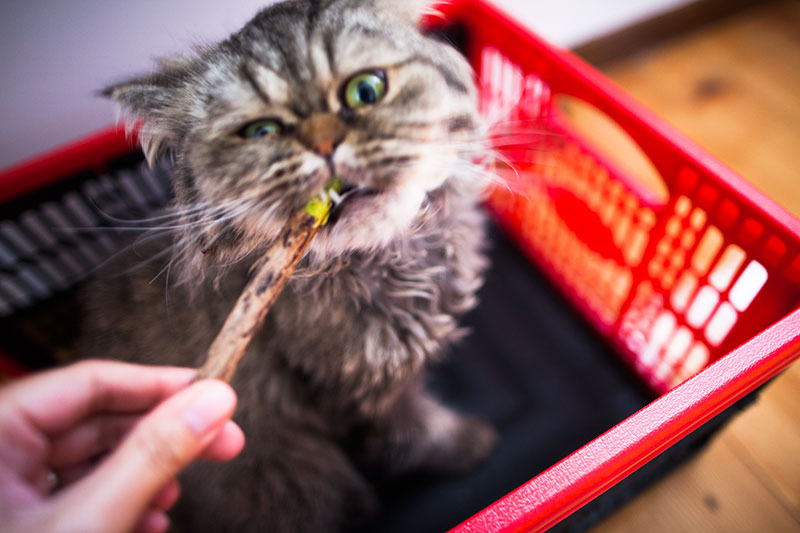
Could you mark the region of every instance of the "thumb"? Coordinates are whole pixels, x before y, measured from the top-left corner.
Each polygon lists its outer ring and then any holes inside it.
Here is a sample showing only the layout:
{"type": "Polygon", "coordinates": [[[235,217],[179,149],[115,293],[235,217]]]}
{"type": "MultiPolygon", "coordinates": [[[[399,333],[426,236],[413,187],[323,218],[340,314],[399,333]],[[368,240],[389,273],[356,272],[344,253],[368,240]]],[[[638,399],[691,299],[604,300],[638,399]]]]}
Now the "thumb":
{"type": "Polygon", "coordinates": [[[153,411],[142,419],[114,453],[105,460],[96,471],[73,488],[69,503],[73,515],[78,508],[90,524],[97,525],[101,531],[116,532],[128,531],[135,526],[157,493],[197,456],[216,436],[233,413],[236,403],[235,393],[226,383],[214,380],[205,380],[193,384],[164,401],[153,411]]]}

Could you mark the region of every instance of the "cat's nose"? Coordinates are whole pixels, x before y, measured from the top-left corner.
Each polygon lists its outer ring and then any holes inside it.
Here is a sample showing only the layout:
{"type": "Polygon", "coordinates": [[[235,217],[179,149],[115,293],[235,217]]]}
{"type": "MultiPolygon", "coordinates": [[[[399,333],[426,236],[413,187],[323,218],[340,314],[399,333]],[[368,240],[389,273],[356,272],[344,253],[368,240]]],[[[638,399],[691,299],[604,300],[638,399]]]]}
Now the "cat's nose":
{"type": "Polygon", "coordinates": [[[323,114],[319,115],[313,115],[301,123],[298,129],[298,135],[300,139],[307,147],[323,157],[328,157],[332,155],[347,133],[346,125],[340,120],[338,116],[331,114],[323,114]]]}

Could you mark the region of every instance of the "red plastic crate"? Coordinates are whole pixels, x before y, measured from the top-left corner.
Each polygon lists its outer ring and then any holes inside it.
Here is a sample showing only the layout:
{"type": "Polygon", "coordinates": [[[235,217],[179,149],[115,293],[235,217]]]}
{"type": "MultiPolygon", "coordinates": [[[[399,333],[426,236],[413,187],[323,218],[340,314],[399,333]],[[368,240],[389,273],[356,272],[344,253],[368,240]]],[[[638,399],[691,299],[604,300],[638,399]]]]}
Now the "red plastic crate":
{"type": "MultiPolygon", "coordinates": [[[[643,380],[662,397],[456,528],[463,532],[544,530],[559,522],[789,365],[800,354],[800,222],[613,86],[600,74],[568,52],[554,48],[480,0],[463,0],[440,5],[441,16],[427,18],[429,27],[458,26],[465,36],[466,52],[478,73],[482,110],[498,122],[492,131],[501,158],[515,167],[497,169],[510,183],[509,188],[496,187],[487,204],[517,243],[643,380]],[[655,194],[575,128],[557,104],[563,96],[579,99],[606,114],[637,143],[663,180],[663,191],[655,194]]],[[[8,202],[81,170],[103,171],[107,161],[130,152],[133,144],[117,127],[0,174],[0,202],[8,202]]]]}
{"type": "Polygon", "coordinates": [[[719,162],[665,124],[577,57],[550,45],[494,9],[478,1],[465,0],[440,8],[451,25],[455,20],[467,28],[470,57],[479,75],[483,111],[495,119],[505,117],[497,125],[500,153],[514,163],[515,172],[503,172],[514,182],[510,188],[497,187],[488,202],[492,211],[530,257],[655,391],[668,393],[455,529],[462,532],[543,530],[553,526],[789,365],[800,354],[800,222],[719,162]],[[556,102],[563,95],[587,103],[606,115],[634,140],[663,180],[664,197],[654,194],[570,124],[556,102]],[[540,136],[527,135],[519,126],[528,124],[540,136]]]}

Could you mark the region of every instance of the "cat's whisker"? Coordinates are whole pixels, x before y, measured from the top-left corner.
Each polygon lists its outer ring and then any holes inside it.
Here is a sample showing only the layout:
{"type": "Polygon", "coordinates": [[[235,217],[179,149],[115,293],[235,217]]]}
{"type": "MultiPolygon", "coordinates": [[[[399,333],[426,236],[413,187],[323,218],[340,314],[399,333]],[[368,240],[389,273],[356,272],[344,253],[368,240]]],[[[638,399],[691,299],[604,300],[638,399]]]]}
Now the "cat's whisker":
{"type": "Polygon", "coordinates": [[[478,163],[463,159],[455,159],[450,157],[438,156],[434,154],[428,155],[425,160],[430,169],[435,172],[447,172],[461,179],[473,179],[507,188],[511,193],[520,190],[521,177],[513,162],[502,154],[494,151],[487,151],[481,154],[483,159],[478,163]],[[516,179],[510,181],[491,169],[496,166],[497,162],[514,173],[516,179]]]}
{"type": "MultiPolygon", "coordinates": [[[[91,273],[96,272],[115,260],[120,256],[130,250],[140,256],[138,249],[150,242],[155,241],[171,234],[175,230],[195,226],[200,222],[196,220],[187,223],[163,226],[133,227],[120,226],[108,227],[59,228],[76,231],[101,232],[138,232],[143,233],[128,246],[110,256],[92,269],[91,273]]],[[[180,213],[174,212],[174,216],[185,216],[185,213],[190,213],[195,216],[205,210],[204,218],[213,216],[217,212],[225,208],[225,206],[219,206],[212,208],[205,206],[196,206],[191,209],[185,209],[180,213]]],[[[145,258],[140,262],[142,266],[173,252],[176,246],[174,242],[149,258],[145,258]]],[[[163,219],[166,217],[150,217],[154,219],[163,219]]],[[[129,270],[120,274],[124,275],[131,272],[129,270]]]]}
{"type": "Polygon", "coordinates": [[[512,145],[514,142],[535,147],[539,144],[541,140],[547,138],[547,134],[536,132],[510,132],[506,133],[499,133],[495,135],[474,140],[468,139],[464,139],[438,143],[431,143],[439,148],[446,147],[492,147],[503,146],[502,141],[508,145],[512,145]]]}
{"type": "Polygon", "coordinates": [[[168,245],[163,249],[153,254],[149,258],[144,258],[137,264],[121,274],[125,275],[129,274],[133,272],[137,269],[143,268],[150,264],[160,260],[165,257],[172,255],[174,250],[174,245],[168,245]]]}
{"type": "Polygon", "coordinates": [[[141,243],[145,243],[158,237],[164,235],[171,234],[173,230],[167,229],[152,228],[143,231],[141,235],[137,236],[131,245],[135,246],[141,243]]]}
{"type": "Polygon", "coordinates": [[[548,126],[550,121],[549,117],[541,116],[543,117],[531,117],[522,119],[516,118],[512,119],[507,117],[501,120],[493,122],[483,121],[479,127],[479,130],[485,133],[495,129],[515,125],[521,125],[526,127],[543,125],[548,126]]]}
{"type": "Polygon", "coordinates": [[[179,209],[171,208],[165,208],[169,211],[161,215],[146,218],[128,219],[122,219],[100,211],[98,212],[107,220],[119,224],[144,224],[171,219],[187,215],[207,208],[211,206],[203,204],[200,204],[179,209]]]}
{"type": "Polygon", "coordinates": [[[193,226],[197,223],[196,217],[200,214],[203,218],[212,217],[217,213],[225,209],[225,206],[219,206],[211,208],[207,206],[203,206],[193,210],[186,210],[185,213],[175,213],[172,218],[178,221],[187,217],[193,219],[180,224],[174,224],[155,226],[146,226],[142,227],[136,226],[127,226],[119,225],[113,226],[58,228],[61,230],[65,230],[85,232],[147,232],[156,230],[165,231],[180,229],[193,226]]]}
{"type": "Polygon", "coordinates": [[[167,273],[166,281],[165,282],[166,288],[165,292],[167,295],[167,307],[168,305],[169,283],[169,273],[172,266],[175,261],[175,257],[174,254],[172,259],[166,263],[166,265],[153,276],[148,283],[153,284],[162,274],[167,273]]]}
{"type": "MultiPolygon", "coordinates": [[[[480,181],[497,184],[507,185],[507,182],[487,168],[485,165],[471,163],[465,160],[454,160],[450,158],[443,157],[438,159],[434,157],[427,157],[425,163],[427,169],[436,173],[447,173],[457,177],[459,179],[477,179],[480,181]]],[[[397,167],[406,168],[416,168],[411,164],[404,164],[397,167]]]]}
{"type": "Polygon", "coordinates": [[[251,256],[254,252],[260,249],[260,246],[253,245],[243,252],[239,252],[231,259],[225,262],[215,264],[214,267],[220,269],[226,269],[241,263],[251,256]]]}
{"type": "MultiPolygon", "coordinates": [[[[159,220],[168,219],[178,213],[178,211],[191,211],[195,206],[189,206],[188,208],[184,208],[153,217],[141,219],[123,219],[115,216],[107,212],[97,204],[94,198],[90,196],[87,199],[94,209],[95,212],[106,221],[117,224],[139,224],[159,220]]],[[[174,208],[167,208],[171,210],[174,208]]]]}
{"type": "MultiPolygon", "coordinates": [[[[120,257],[133,249],[136,243],[126,246],[110,255],[105,260],[101,261],[90,269],[86,274],[87,276],[91,276],[104,269],[108,265],[112,263],[120,257]]],[[[134,266],[117,274],[120,277],[135,270],[137,265],[134,266]]],[[[163,251],[172,252],[172,245],[170,245],[163,251]]]]}

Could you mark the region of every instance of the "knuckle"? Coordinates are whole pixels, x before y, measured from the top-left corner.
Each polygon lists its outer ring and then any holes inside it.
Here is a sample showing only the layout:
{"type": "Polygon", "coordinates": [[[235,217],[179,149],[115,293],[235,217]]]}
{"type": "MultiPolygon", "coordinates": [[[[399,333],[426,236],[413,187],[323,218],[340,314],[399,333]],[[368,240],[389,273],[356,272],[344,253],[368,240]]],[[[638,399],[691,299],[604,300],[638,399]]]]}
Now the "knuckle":
{"type": "Polygon", "coordinates": [[[81,360],[70,365],[72,369],[80,373],[93,371],[97,366],[98,362],[94,360],[81,360]]]}

